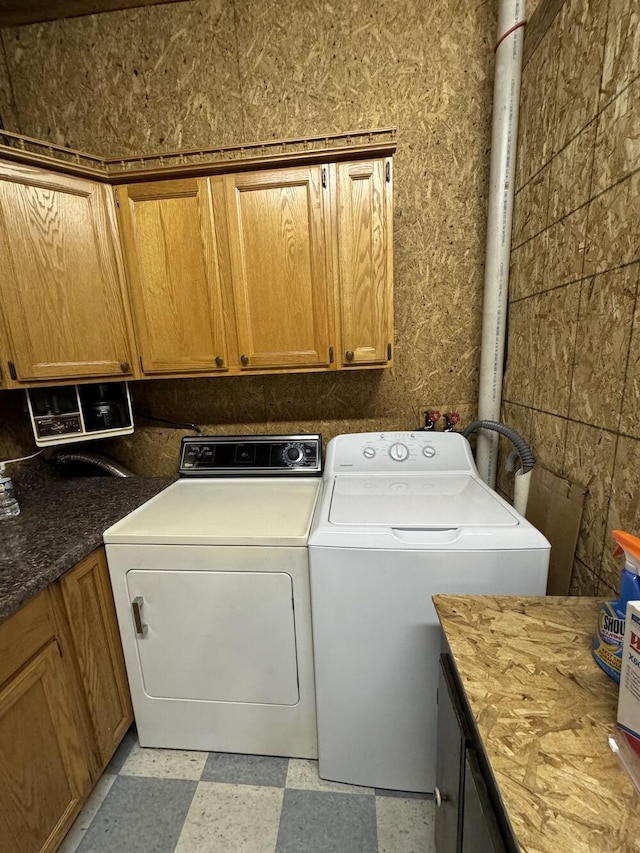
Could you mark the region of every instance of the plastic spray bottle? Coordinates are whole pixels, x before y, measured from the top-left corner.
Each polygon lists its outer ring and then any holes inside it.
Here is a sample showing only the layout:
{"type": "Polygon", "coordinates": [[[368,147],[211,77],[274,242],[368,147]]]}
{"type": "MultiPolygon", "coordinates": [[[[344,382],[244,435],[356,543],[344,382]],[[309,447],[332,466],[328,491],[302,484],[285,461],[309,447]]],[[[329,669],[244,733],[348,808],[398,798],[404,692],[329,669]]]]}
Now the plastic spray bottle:
{"type": "Polygon", "coordinates": [[[620,676],[625,627],[625,622],[627,602],[631,600],[640,600],[640,539],[620,530],[613,530],[612,535],[617,544],[614,555],[625,554],[625,565],[621,575],[618,600],[602,603],[599,614],[597,631],[592,646],[592,653],[597,663],[615,682],[620,683],[620,676]]]}

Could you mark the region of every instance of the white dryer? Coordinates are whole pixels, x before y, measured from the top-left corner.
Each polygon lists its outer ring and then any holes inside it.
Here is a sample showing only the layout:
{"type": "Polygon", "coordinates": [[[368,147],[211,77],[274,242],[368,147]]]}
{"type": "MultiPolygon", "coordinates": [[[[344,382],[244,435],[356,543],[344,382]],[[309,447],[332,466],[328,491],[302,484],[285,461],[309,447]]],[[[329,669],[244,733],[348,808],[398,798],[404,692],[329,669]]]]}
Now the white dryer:
{"type": "Polygon", "coordinates": [[[179,468],[180,479],[105,532],[104,540],[140,743],[145,746],[315,758],[317,754],[307,539],[321,484],[321,440],[319,435],[270,436],[201,436],[182,438],[179,468]]]}
{"type": "Polygon", "coordinates": [[[550,545],[538,531],[480,479],[467,440],[458,433],[411,432],[350,434],[336,437],[328,444],[322,498],[315,515],[309,542],[320,776],[327,779],[381,788],[427,792],[434,790],[436,757],[438,660],[442,638],[432,599],[433,594],[545,595],[550,545]]]}

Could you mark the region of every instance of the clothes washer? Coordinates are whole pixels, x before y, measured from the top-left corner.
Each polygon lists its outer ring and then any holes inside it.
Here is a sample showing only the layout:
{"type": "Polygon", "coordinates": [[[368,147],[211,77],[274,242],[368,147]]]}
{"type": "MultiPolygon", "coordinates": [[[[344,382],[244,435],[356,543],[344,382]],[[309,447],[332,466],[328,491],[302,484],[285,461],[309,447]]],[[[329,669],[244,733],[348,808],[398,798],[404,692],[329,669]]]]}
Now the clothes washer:
{"type": "Polygon", "coordinates": [[[431,597],[435,594],[545,595],[550,547],[543,536],[479,478],[467,440],[458,433],[415,432],[344,434],[328,442],[323,492],[314,520],[309,542],[320,774],[323,778],[373,787],[423,792],[434,790],[436,757],[438,658],[441,648],[441,632],[431,597]]]}
{"type": "Polygon", "coordinates": [[[317,754],[307,539],[321,483],[321,440],[319,435],[191,437],[182,440],[179,468],[180,479],[105,532],[104,540],[140,743],[145,746],[316,758],[317,754]]]}

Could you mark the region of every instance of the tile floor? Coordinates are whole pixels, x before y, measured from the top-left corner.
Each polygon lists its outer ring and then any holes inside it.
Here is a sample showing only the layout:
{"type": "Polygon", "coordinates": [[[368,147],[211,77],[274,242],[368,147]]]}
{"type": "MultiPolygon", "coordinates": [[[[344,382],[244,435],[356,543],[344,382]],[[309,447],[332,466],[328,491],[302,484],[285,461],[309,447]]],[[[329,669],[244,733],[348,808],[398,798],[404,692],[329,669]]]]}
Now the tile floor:
{"type": "Polygon", "coordinates": [[[61,846],[60,853],[262,853],[434,853],[433,834],[434,802],[425,796],[325,782],[318,777],[316,761],[268,757],[141,748],[132,727],[61,846]]]}

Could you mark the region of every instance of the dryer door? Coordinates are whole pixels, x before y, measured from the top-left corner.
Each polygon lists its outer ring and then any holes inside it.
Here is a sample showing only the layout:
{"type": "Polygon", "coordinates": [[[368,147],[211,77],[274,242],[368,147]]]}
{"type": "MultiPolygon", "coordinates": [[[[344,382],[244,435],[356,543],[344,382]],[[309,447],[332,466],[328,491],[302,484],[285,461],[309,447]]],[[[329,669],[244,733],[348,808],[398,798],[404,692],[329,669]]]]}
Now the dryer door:
{"type": "Polygon", "coordinates": [[[281,572],[160,570],[152,571],[131,570],[127,574],[127,585],[137,637],[137,655],[145,694],[153,698],[179,699],[278,705],[295,705],[299,698],[292,583],[291,575],[281,572]]]}

